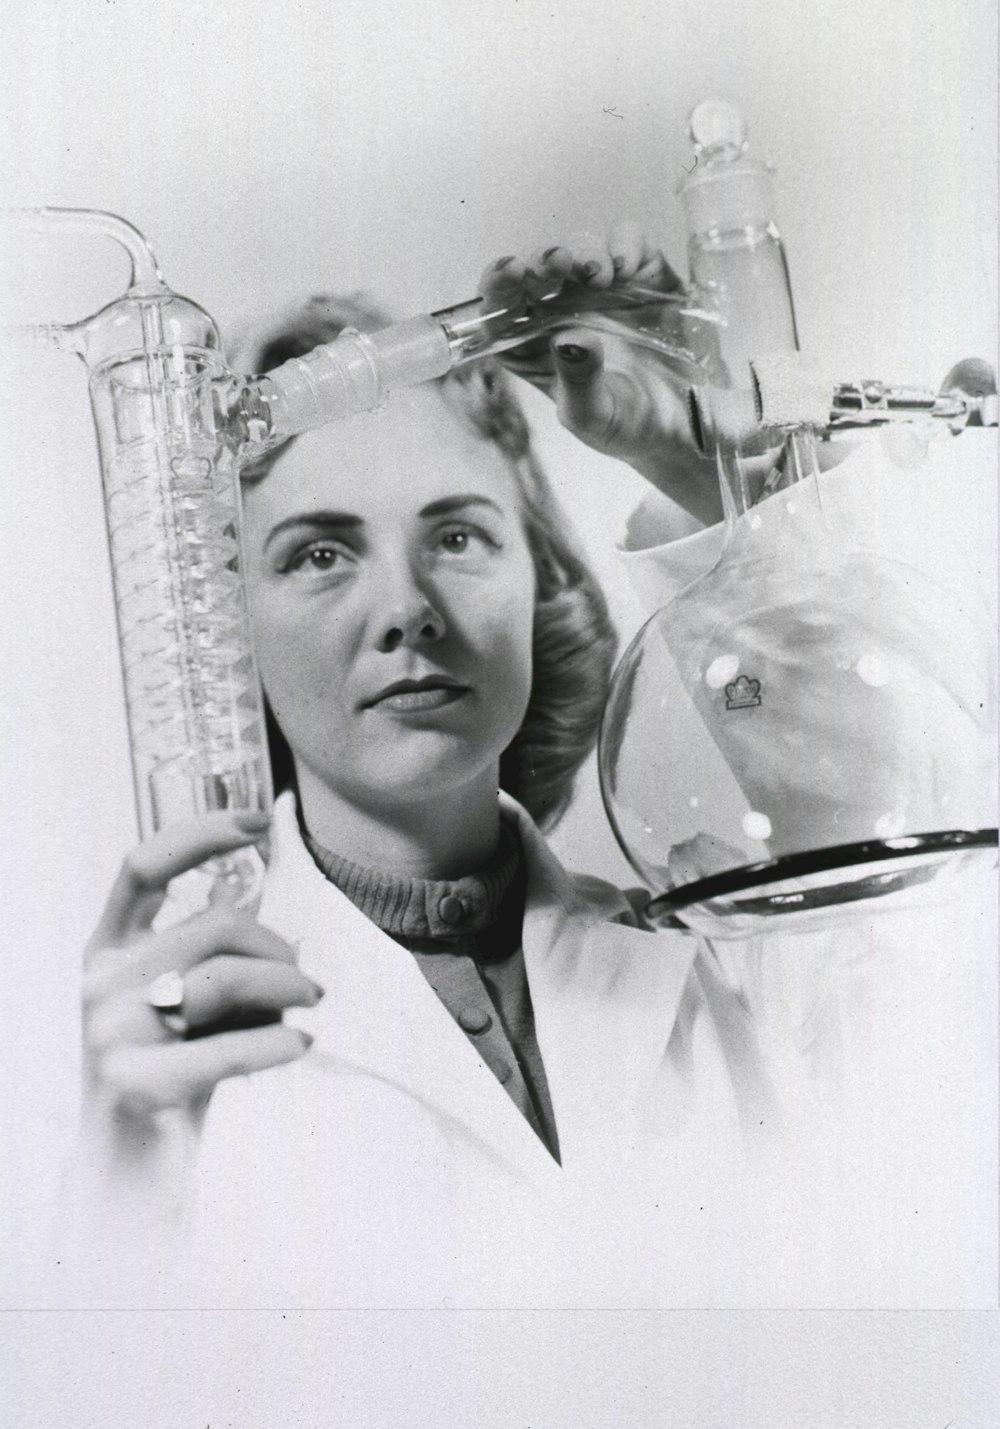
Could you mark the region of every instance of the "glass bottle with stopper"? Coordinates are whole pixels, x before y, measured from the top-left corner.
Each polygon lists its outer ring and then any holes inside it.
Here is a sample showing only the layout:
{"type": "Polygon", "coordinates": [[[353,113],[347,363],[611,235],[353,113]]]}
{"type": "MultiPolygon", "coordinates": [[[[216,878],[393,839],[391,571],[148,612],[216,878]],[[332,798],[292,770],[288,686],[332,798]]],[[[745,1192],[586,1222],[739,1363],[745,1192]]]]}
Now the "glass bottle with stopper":
{"type": "Polygon", "coordinates": [[[774,170],[751,154],[741,113],[724,100],[711,99],[697,105],[688,118],[694,161],[676,188],[687,219],[689,271],[692,283],[722,318],[718,338],[724,376],[716,385],[747,386],[750,359],[798,350],[799,343],[788,265],[783,241],[775,220],[774,170]]]}

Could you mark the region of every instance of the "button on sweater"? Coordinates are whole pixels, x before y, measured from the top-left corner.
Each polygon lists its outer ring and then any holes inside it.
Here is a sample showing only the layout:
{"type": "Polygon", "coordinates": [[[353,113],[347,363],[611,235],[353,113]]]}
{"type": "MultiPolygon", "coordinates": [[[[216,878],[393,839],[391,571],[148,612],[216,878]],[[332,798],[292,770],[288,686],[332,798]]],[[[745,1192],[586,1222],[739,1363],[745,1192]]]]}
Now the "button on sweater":
{"type": "Polygon", "coordinates": [[[522,851],[514,828],[503,822],[498,850],[483,868],[464,878],[438,881],[400,877],[354,863],[326,849],[305,833],[306,844],[319,869],[359,910],[412,955],[433,991],[555,1159],[559,1159],[558,1137],[542,1059],[537,1041],[522,946],[522,927],[525,886],[522,851]]]}

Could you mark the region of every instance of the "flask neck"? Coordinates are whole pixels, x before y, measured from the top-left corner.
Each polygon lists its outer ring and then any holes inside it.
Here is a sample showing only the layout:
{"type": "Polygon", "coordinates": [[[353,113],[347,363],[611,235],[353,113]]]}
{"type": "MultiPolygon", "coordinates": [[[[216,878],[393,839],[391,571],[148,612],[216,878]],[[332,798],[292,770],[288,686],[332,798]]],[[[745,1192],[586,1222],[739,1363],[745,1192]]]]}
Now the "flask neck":
{"type": "Polygon", "coordinates": [[[794,564],[806,560],[811,565],[838,544],[828,525],[822,503],[818,441],[814,428],[798,425],[785,431],[779,448],[755,450],[750,446],[720,445],[716,453],[727,533],[724,557],[764,555],[794,564]]]}

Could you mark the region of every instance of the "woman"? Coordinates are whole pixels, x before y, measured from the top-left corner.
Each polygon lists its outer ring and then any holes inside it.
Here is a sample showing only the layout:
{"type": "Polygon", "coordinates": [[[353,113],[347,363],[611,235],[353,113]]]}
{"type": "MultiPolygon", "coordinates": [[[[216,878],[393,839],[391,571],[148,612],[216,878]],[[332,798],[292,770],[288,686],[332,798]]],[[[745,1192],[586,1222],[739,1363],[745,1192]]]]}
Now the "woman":
{"type": "MultiPolygon", "coordinates": [[[[171,1303],[323,1306],[656,1303],[651,1283],[690,1303],[755,1303],[733,1291],[733,1262],[711,1250],[722,1224],[734,1235],[745,1147],[781,1120],[762,1043],[767,998],[754,1000],[711,949],[680,933],[650,933],[634,897],[561,869],[539,834],[566,806],[573,774],[595,740],[613,646],[605,609],[532,459],[525,425],[499,369],[487,367],[394,397],[385,411],[300,437],[246,476],[244,556],[258,658],[289,778],[272,820],[221,814],[158,835],[129,856],[89,949],[86,987],[90,1196],[111,1223],[116,1264],[128,1246],[148,1300],[158,1284],[171,1303]],[[270,870],[259,910],[213,909],[171,929],[152,926],[169,878],[207,858],[266,836],[270,870]]],[[[563,421],[591,445],[629,460],[702,522],[714,515],[712,477],[684,441],[684,413],[662,377],[578,331],[519,359],[523,373],[553,392],[563,421]]],[[[484,282],[489,297],[571,274],[588,282],[675,280],[662,259],[624,234],[598,254],[551,250],[530,264],[501,259],[484,282]]],[[[271,340],[254,365],[266,368],[366,317],[321,303],[271,340]]],[[[822,984],[806,989],[808,1045],[823,1039],[822,984]]],[[[786,1075],[800,1045],[793,1034],[783,1049],[786,1075]]]]}
{"type": "MultiPolygon", "coordinates": [[[[594,744],[615,645],[602,596],[580,558],[531,453],[525,421],[499,367],[490,364],[394,397],[387,411],[300,437],[246,475],[243,549],[259,665],[280,745],[275,770],[292,786],[275,813],[268,884],[259,913],[217,908],[167,930],[152,927],[168,879],[207,857],[262,838],[267,820],[221,813],[156,836],[129,856],[88,952],[86,1038],[95,1199],[148,1236],[152,1217],[178,1210],[177,1162],[200,1136],[200,1225],[228,1173],[231,1131],[244,1142],[242,1184],[276,1169],[297,1187],[297,1211],[258,1184],[253,1213],[276,1218],[256,1231],[264,1289],[285,1273],[289,1295],[302,1295],[301,1258],[283,1242],[303,1203],[323,1206],[332,1174],[337,1210],[327,1253],[313,1256],[316,1296],[353,1303],[426,1297],[484,1282],[476,1252],[444,1274],[435,1247],[442,1223],[474,1243],[498,1191],[534,1218],[561,1183],[621,1174],[642,1123],[682,1121],[691,1113],[691,1058],[705,1055],[734,1105],[755,1049],[740,1009],[683,936],[655,941],[617,890],[563,873],[538,834],[566,808],[574,772],[594,744]],[[273,1130],[303,1132],[293,1168],[274,1152],[273,1130]],[[354,1270],[345,1247],[369,1220],[354,1270]],[[402,1165],[412,1186],[405,1195],[389,1173],[402,1165]],[[415,1219],[399,1211],[415,1195],[423,1209],[415,1219]],[[250,1154],[243,1111],[260,1142],[250,1154]],[[327,1133],[316,1133],[317,1091],[327,1133]]],[[[604,374],[593,334],[569,334],[558,355],[528,354],[532,377],[556,391],[565,421],[593,443],[651,463],[650,447],[677,452],[680,405],[655,375],[604,374]]],[[[487,295],[571,275],[598,285],[634,277],[676,283],[663,260],[626,236],[600,260],[555,249],[533,267],[503,259],[486,278],[487,295]]],[[[251,359],[262,370],[333,336],[347,321],[378,326],[382,315],[316,302],[251,359]]]]}

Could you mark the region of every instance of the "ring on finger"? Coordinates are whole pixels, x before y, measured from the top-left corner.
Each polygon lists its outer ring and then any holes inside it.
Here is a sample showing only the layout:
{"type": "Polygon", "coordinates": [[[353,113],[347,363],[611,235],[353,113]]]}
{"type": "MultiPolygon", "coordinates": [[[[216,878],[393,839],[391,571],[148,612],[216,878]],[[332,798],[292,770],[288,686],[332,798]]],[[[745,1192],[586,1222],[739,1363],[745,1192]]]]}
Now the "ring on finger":
{"type": "Polygon", "coordinates": [[[158,976],[147,987],[145,1001],[156,1013],[162,1025],[173,1034],[184,1037],[189,1030],[189,1025],[183,1011],[183,1005],[185,988],[183,978],[179,971],[172,970],[158,976]]]}

